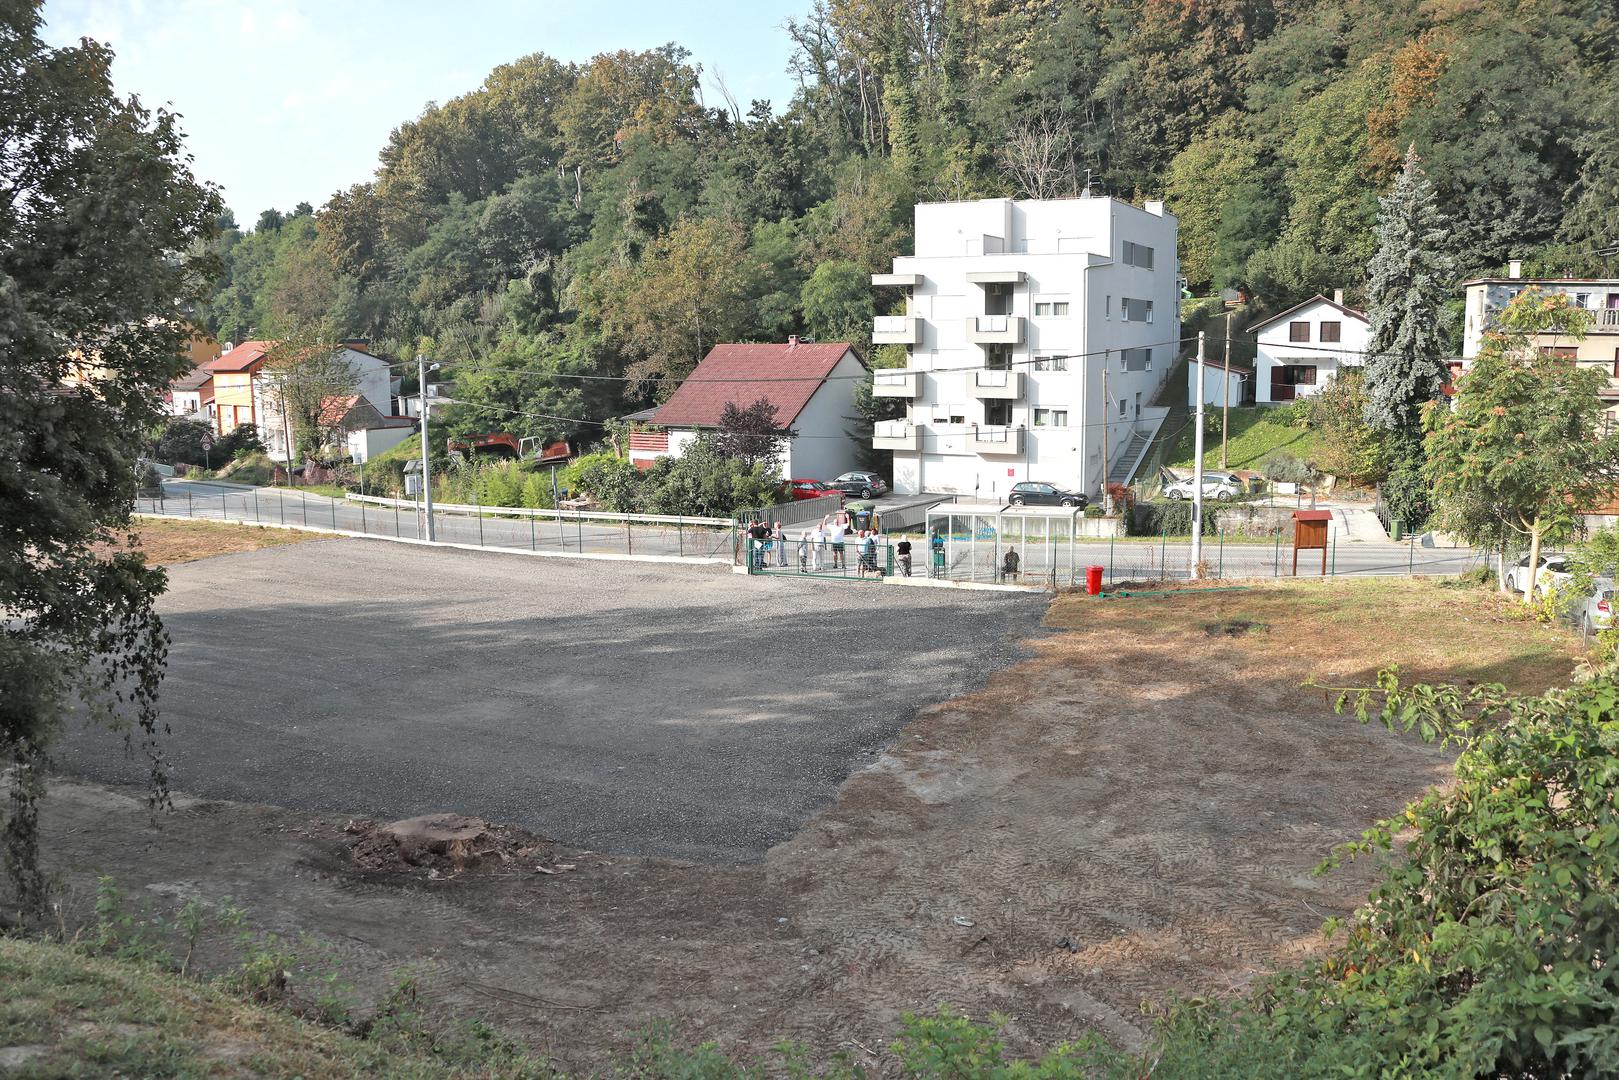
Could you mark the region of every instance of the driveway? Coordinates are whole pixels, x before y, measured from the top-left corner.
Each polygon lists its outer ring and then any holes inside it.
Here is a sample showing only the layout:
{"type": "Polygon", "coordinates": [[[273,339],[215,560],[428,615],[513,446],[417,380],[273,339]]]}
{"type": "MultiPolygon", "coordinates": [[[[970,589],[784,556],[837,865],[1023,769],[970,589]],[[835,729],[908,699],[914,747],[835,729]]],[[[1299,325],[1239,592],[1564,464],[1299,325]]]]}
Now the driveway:
{"type": "MultiPolygon", "coordinates": [[[[739,577],[716,569],[646,564],[589,564],[336,539],[225,556],[173,568],[161,609],[174,641],[162,698],[175,788],[196,795],[383,818],[453,810],[521,826],[587,849],[726,862],[754,860],[828,804],[851,770],[871,761],[919,709],[975,687],[1020,654],[1018,640],[1037,630],[1044,598],[739,577]]],[[[59,747],[63,771],[102,781],[139,783],[144,770],[105,732],[74,730],[59,747]]]]}

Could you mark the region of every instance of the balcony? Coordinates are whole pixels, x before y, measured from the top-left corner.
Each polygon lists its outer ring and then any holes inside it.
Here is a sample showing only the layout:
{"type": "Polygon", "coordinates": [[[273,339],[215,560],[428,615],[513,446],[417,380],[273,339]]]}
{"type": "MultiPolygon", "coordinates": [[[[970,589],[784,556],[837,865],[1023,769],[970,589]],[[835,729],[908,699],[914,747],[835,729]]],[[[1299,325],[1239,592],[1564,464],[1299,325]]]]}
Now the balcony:
{"type": "Polygon", "coordinates": [[[912,399],[918,396],[919,380],[919,372],[907,370],[880,369],[873,372],[873,396],[881,398],[895,398],[912,399]]]}
{"type": "Polygon", "coordinates": [[[1014,455],[1023,453],[1023,443],[1024,431],[1022,427],[974,425],[969,436],[969,449],[977,453],[987,455],[1014,455]]]}
{"type": "Polygon", "coordinates": [[[1012,315],[969,316],[966,321],[966,336],[969,343],[978,344],[1002,344],[1019,345],[1023,343],[1024,317],[1012,315]]]}
{"type": "Polygon", "coordinates": [[[923,275],[915,273],[871,274],[871,285],[878,287],[916,287],[922,283],[923,275]]]}
{"type": "Polygon", "coordinates": [[[879,421],[874,425],[873,448],[879,450],[904,451],[916,452],[920,447],[919,428],[905,420],[879,421]]]}
{"type": "Polygon", "coordinates": [[[910,345],[920,344],[920,318],[908,316],[876,316],[873,322],[872,344],[877,345],[893,344],[910,345]]]}
{"type": "Polygon", "coordinates": [[[1022,372],[1007,370],[980,370],[973,373],[973,381],[970,389],[974,397],[980,399],[1015,400],[1022,398],[1022,372]]]}
{"type": "Polygon", "coordinates": [[[1013,285],[1022,284],[1025,279],[1025,273],[1020,270],[996,270],[994,271],[984,271],[970,272],[966,274],[966,280],[971,283],[984,284],[1008,284],[1013,285]]]}
{"type": "Polygon", "coordinates": [[[1619,309],[1609,308],[1594,311],[1595,318],[1590,328],[1590,332],[1595,333],[1612,334],[1619,333],[1619,309]]]}

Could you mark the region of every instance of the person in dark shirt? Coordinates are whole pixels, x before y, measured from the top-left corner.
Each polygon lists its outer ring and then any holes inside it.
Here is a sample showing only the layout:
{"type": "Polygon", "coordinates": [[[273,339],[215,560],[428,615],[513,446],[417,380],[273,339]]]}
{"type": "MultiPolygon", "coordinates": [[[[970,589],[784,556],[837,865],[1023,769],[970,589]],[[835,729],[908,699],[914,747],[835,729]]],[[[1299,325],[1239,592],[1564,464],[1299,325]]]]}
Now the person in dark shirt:
{"type": "Polygon", "coordinates": [[[908,537],[899,541],[896,547],[896,552],[902,575],[906,577],[911,576],[912,566],[912,546],[908,537]]]}

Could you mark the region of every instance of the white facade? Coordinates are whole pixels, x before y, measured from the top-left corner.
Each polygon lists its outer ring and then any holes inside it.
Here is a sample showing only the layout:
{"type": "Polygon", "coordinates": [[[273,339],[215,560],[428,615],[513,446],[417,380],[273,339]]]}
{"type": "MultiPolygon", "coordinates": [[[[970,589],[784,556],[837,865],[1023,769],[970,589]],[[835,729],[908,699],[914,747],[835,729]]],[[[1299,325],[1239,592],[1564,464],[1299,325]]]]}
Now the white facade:
{"type": "Polygon", "coordinates": [[[1319,295],[1254,327],[1256,332],[1255,399],[1258,404],[1283,404],[1313,395],[1326,386],[1341,368],[1362,366],[1369,343],[1369,324],[1364,314],[1319,295]]]}
{"type": "Polygon", "coordinates": [[[876,372],[874,393],[907,400],[906,420],[878,426],[873,446],[894,451],[893,489],[899,493],[943,492],[1000,502],[1014,483],[1033,479],[1096,494],[1138,432],[1149,437],[1167,410],[1149,405],[1173,366],[1180,336],[1176,219],[1157,202],[1140,208],[1108,197],[1055,200],[988,199],[970,202],[919,204],[915,209],[916,255],[894,259],[894,273],[873,276],[874,285],[906,288],[905,315],[878,318],[873,343],[905,343],[911,356],[905,369],[876,372]]]}
{"type": "MultiPolygon", "coordinates": [[[[259,419],[259,435],[265,446],[267,455],[277,461],[288,461],[287,435],[274,385],[277,374],[272,370],[261,370],[252,380],[255,409],[259,419]]],[[[386,361],[369,353],[343,345],[337,349],[357,378],[357,392],[383,416],[391,415],[390,368],[386,361]]]]}
{"type": "Polygon", "coordinates": [[[351,461],[361,464],[397,445],[414,434],[417,430],[415,426],[402,424],[385,427],[353,430],[346,434],[346,445],[351,461]]]}
{"type": "MultiPolygon", "coordinates": [[[[1220,407],[1225,405],[1240,406],[1247,403],[1245,396],[1246,384],[1252,377],[1252,372],[1245,367],[1232,366],[1228,374],[1222,362],[1203,364],[1204,403],[1209,406],[1220,407]]],[[[1187,364],[1188,405],[1195,407],[1197,403],[1198,364],[1194,361],[1187,364]]]]}

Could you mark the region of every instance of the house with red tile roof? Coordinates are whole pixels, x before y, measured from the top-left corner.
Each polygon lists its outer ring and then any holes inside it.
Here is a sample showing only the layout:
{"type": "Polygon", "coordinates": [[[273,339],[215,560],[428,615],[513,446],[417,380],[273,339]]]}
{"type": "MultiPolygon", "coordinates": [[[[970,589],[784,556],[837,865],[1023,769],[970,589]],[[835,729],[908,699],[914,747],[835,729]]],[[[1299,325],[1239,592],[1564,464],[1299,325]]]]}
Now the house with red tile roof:
{"type": "MultiPolygon", "coordinates": [[[[240,343],[200,368],[212,374],[214,391],[214,423],[218,435],[225,435],[241,424],[254,423],[270,457],[281,462],[288,459],[286,427],[275,392],[277,373],[265,367],[277,341],[257,340],[240,343]]],[[[371,405],[375,414],[386,419],[392,412],[390,366],[385,359],[370,354],[368,341],[350,338],[333,345],[334,352],[353,372],[360,398],[371,405]]]]}
{"type": "Polygon", "coordinates": [[[679,456],[701,432],[716,430],[727,403],[744,409],[763,398],[777,407],[777,424],[796,430],[796,438],[782,440],[782,478],[826,479],[861,466],[867,437],[861,431],[863,421],[854,401],[855,390],[870,374],[864,362],[848,343],[814,343],[791,337],[785,344],[717,344],[661,406],[631,416],[640,428],[630,436],[630,460],[645,468],[662,456],[679,456]]]}

